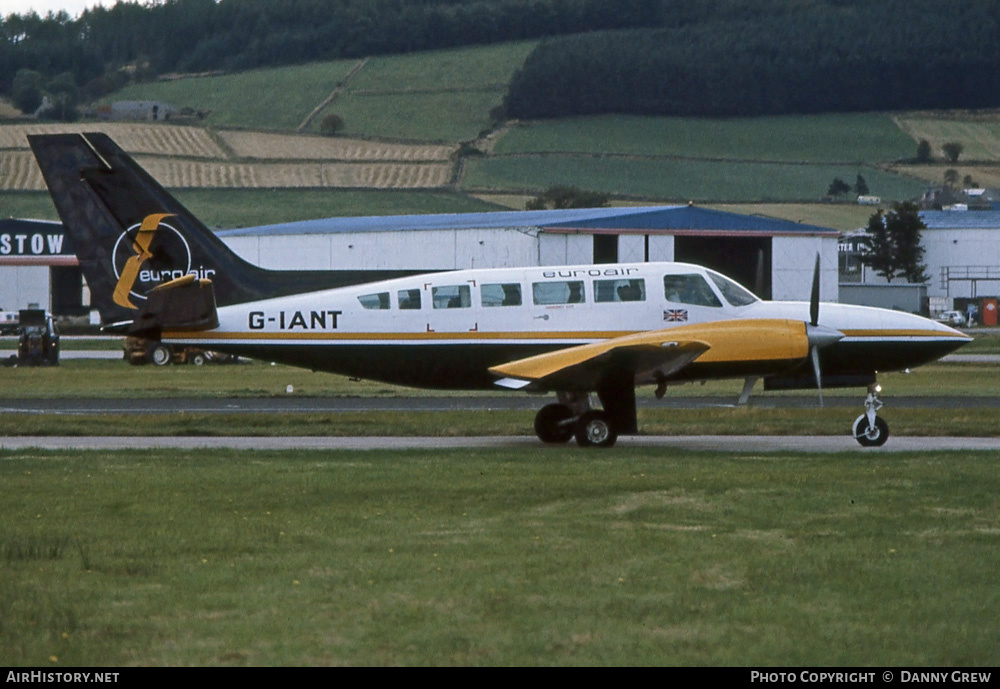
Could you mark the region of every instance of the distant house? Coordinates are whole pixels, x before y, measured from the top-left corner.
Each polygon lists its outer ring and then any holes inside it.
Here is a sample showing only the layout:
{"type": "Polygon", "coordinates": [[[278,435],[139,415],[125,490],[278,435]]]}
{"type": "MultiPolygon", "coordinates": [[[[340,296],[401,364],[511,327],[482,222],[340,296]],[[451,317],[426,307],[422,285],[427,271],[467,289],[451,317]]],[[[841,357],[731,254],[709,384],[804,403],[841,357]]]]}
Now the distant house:
{"type": "Polygon", "coordinates": [[[178,109],[171,105],[160,101],[119,101],[114,103],[108,108],[101,108],[98,112],[101,117],[117,121],[165,121],[179,113],[178,109]]]}
{"type": "Polygon", "coordinates": [[[944,187],[934,187],[926,190],[917,203],[922,210],[973,210],[977,211],[1000,210],[1000,190],[976,188],[957,190],[944,187]]]}

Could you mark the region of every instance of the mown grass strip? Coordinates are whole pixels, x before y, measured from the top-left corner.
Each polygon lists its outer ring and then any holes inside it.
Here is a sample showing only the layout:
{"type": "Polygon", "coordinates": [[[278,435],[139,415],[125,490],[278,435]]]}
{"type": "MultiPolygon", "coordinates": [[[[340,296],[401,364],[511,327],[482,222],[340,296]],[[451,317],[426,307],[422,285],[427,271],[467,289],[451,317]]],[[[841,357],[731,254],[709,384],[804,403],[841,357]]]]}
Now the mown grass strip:
{"type": "Polygon", "coordinates": [[[597,453],[541,448],[423,452],[240,452],[234,451],[0,452],[4,518],[0,530],[0,652],[8,665],[43,667],[154,665],[891,665],[986,666],[998,653],[995,573],[999,564],[994,458],[983,453],[912,453],[885,455],[716,454],[635,449],[597,453]]]}
{"type": "MultiPolygon", "coordinates": [[[[65,398],[234,397],[285,397],[290,384],[294,395],[305,397],[396,397],[473,395],[480,396],[521,395],[500,390],[463,392],[423,390],[371,381],[359,381],[332,374],[318,373],[294,367],[247,360],[239,365],[207,366],[174,365],[161,368],[153,366],[131,366],[118,359],[98,360],[64,359],[59,367],[32,367],[0,368],[0,399],[35,398],[65,398]]],[[[996,363],[947,364],[937,363],[906,373],[888,373],[879,377],[889,401],[893,395],[906,396],[987,397],[996,396],[996,363]]],[[[682,385],[669,388],[667,395],[719,397],[726,403],[734,403],[742,386],[742,380],[721,380],[699,385],[682,385]]],[[[758,384],[755,397],[764,399],[776,396],[803,396],[815,399],[817,394],[809,391],[763,392],[758,384]]],[[[999,338],[969,345],[974,353],[995,354],[999,338]]],[[[864,389],[828,390],[829,395],[855,396],[861,405],[864,389]]],[[[639,389],[640,396],[652,398],[652,387],[639,389]]]]}
{"type": "MultiPolygon", "coordinates": [[[[5,414],[0,417],[0,436],[223,436],[280,437],[419,436],[444,437],[532,435],[534,411],[395,411],[390,414],[378,411],[327,413],[314,412],[250,413],[192,413],[180,409],[170,414],[5,414]]],[[[848,435],[855,417],[863,411],[859,408],[789,409],[742,408],[726,409],[639,409],[639,427],[643,435],[848,435]]],[[[894,436],[1000,437],[1000,422],[995,409],[970,408],[948,409],[886,409],[883,413],[894,436]]]]}

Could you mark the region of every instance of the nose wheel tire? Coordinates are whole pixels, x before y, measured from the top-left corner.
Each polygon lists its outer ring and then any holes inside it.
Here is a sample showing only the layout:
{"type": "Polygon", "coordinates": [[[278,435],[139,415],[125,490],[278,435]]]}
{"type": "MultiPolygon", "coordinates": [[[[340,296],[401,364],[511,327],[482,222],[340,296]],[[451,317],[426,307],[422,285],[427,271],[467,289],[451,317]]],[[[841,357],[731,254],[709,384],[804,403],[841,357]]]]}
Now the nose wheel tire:
{"type": "Polygon", "coordinates": [[[575,430],[575,437],[578,444],[582,447],[611,447],[615,444],[618,434],[608,417],[603,411],[593,410],[581,416],[577,422],[575,430]]]}
{"type": "Polygon", "coordinates": [[[574,436],[574,425],[568,421],[573,417],[573,412],[568,406],[561,404],[548,404],[541,408],[535,417],[534,428],[537,436],[542,442],[554,444],[567,442],[574,436]]]}
{"type": "Polygon", "coordinates": [[[885,444],[889,436],[889,429],[887,423],[880,417],[876,416],[873,425],[869,423],[867,414],[863,414],[854,422],[853,434],[858,443],[865,447],[879,447],[885,444]]]}

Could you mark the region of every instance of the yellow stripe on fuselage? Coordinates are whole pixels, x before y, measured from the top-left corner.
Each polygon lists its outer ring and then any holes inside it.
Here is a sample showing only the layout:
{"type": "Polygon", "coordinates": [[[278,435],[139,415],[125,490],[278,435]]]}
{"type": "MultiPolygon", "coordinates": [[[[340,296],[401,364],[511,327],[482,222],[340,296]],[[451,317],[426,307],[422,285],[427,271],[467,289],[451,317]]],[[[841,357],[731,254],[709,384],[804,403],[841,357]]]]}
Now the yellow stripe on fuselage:
{"type": "MultiPolygon", "coordinates": [[[[782,359],[803,357],[800,348],[795,348],[794,353],[786,355],[789,346],[787,338],[792,335],[804,335],[803,322],[780,319],[755,319],[679,326],[661,331],[545,331],[463,331],[441,332],[270,332],[164,331],[161,337],[166,340],[235,342],[275,341],[290,342],[302,341],[311,343],[347,341],[394,342],[434,342],[467,341],[498,342],[524,341],[561,343],[566,341],[591,342],[642,335],[648,332],[664,332],[681,339],[691,338],[708,341],[706,337],[711,336],[712,359],[724,352],[727,360],[782,359]]],[[[927,339],[942,341],[972,340],[969,336],[932,330],[844,329],[845,339],[896,339],[900,340],[927,339]]]]}
{"type": "Polygon", "coordinates": [[[295,341],[301,340],[316,341],[368,340],[389,342],[404,341],[426,341],[475,340],[492,341],[529,340],[544,341],[585,340],[591,341],[609,339],[635,334],[631,332],[584,331],[564,332],[494,332],[472,331],[399,333],[397,332],[288,332],[270,333],[260,332],[166,331],[162,335],[163,339],[176,340],[204,340],[249,341],[272,340],[295,341]]]}

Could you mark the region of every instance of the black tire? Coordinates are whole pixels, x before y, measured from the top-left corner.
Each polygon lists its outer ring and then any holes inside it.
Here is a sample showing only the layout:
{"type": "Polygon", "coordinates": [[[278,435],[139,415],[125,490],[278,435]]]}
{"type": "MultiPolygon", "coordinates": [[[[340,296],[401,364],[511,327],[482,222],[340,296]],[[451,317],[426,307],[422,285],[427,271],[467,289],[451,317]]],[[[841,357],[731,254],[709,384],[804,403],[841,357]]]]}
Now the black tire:
{"type": "Polygon", "coordinates": [[[164,366],[172,363],[173,353],[172,349],[169,345],[159,342],[150,345],[147,351],[147,357],[150,362],[157,366],[164,366]]]}
{"type": "Polygon", "coordinates": [[[593,410],[582,415],[576,423],[575,432],[576,442],[582,447],[595,447],[608,448],[614,445],[618,436],[617,431],[607,415],[603,411],[593,410]]]}
{"type": "Polygon", "coordinates": [[[191,355],[189,361],[192,365],[199,366],[203,366],[206,362],[206,357],[204,353],[199,352],[191,355]]]}
{"type": "Polygon", "coordinates": [[[534,429],[537,436],[542,442],[555,444],[568,442],[574,435],[573,424],[559,424],[572,418],[573,414],[571,409],[567,406],[562,404],[548,404],[540,409],[535,418],[534,429]]]}
{"type": "Polygon", "coordinates": [[[869,424],[867,415],[863,415],[854,423],[854,435],[859,444],[865,447],[879,447],[885,444],[889,437],[889,429],[887,423],[880,417],[876,416],[873,429],[869,424]]]}

